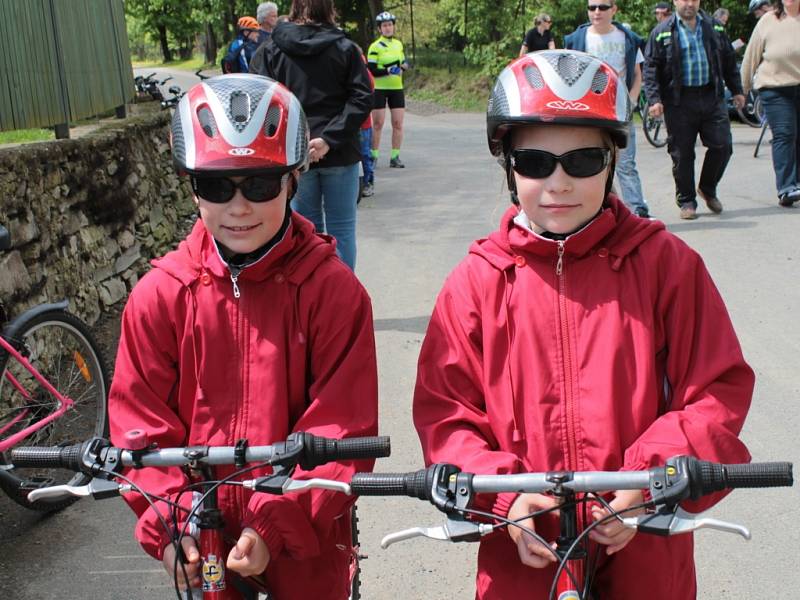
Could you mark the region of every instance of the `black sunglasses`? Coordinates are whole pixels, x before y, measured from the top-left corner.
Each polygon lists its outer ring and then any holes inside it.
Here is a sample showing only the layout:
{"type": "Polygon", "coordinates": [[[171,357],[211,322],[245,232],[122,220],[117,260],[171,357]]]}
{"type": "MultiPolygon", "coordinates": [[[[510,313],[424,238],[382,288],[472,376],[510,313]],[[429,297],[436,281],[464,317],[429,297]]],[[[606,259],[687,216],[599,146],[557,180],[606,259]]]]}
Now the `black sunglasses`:
{"type": "Polygon", "coordinates": [[[232,179],[224,177],[191,177],[192,189],[198,197],[211,203],[220,204],[230,201],[238,188],[247,200],[257,203],[267,202],[279,196],[288,176],[289,175],[258,175],[249,177],[237,184],[232,179]]]}
{"type": "Polygon", "coordinates": [[[610,149],[597,147],[575,149],[558,156],[544,150],[526,149],[512,150],[511,155],[511,166],[515,172],[524,177],[535,179],[540,179],[548,177],[555,171],[557,164],[561,164],[565,172],[572,177],[583,178],[594,176],[602,171],[610,163],[610,149]]]}
{"type": "Polygon", "coordinates": [[[603,4],[592,4],[588,5],[588,12],[593,12],[599,9],[602,13],[609,10],[613,7],[611,5],[603,4]]]}

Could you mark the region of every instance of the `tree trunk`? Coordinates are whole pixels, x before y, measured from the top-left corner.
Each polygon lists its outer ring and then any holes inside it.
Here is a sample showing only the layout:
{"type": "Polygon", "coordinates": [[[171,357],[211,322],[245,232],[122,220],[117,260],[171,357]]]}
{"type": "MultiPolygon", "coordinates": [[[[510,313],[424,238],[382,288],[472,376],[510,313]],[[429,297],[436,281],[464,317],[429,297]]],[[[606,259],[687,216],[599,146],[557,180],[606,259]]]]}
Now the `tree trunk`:
{"type": "Polygon", "coordinates": [[[164,62],[172,62],[172,54],[168,44],[167,34],[167,30],[165,25],[159,24],[158,29],[159,39],[164,62]]]}
{"type": "Polygon", "coordinates": [[[205,37],[205,61],[209,64],[215,64],[217,53],[217,42],[213,28],[211,24],[207,22],[206,26],[205,37]]]}

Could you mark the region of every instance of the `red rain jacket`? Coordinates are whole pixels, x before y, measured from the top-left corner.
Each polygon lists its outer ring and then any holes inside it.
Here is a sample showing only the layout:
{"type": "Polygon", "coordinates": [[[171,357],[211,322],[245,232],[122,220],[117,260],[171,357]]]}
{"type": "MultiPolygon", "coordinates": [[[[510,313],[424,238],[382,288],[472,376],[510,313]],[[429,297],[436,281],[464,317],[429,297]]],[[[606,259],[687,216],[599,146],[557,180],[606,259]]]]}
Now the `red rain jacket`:
{"type": "MultiPolygon", "coordinates": [[[[468,255],[449,276],[437,300],[421,352],[414,401],[414,418],[427,463],[450,462],[471,473],[496,474],[558,470],[637,470],[659,465],[674,455],[687,454],[708,460],[732,463],[749,461],[749,453],[737,437],[749,408],[754,382],[753,372],[745,362],[725,306],[698,254],[664,229],[663,223],[636,218],[611,195],[599,217],[562,243],[543,238],[513,223],[519,209],[512,207],[505,214],[498,232],[473,244],[468,255]]],[[[695,594],[691,535],[663,538],[639,534],[622,552],[601,560],[597,583],[605,598],[687,599],[695,594]]],[[[477,597],[482,599],[545,598],[555,570],[524,567],[509,536],[503,531],[483,539],[478,558],[477,597]]],[[[483,500],[483,506],[505,516],[517,495],[505,493],[483,500]]],[[[718,494],[684,506],[693,513],[705,510],[722,497],[718,494]]],[[[557,530],[543,520],[536,525],[555,539],[557,530]]]]}
{"type": "MultiPolygon", "coordinates": [[[[315,234],[311,223],[294,213],[285,236],[259,261],[241,271],[237,282],[241,297],[235,299],[230,274],[201,220],[178,249],[153,262],[154,268],[134,288],[123,314],[121,338],[109,403],[112,442],[123,446],[123,434],[130,429],[144,429],[161,448],[189,445],[233,445],[242,437],[255,446],[282,441],[295,430],[336,438],[377,434],[377,372],[371,305],[367,293],[349,269],[336,257],[333,242],[315,234]]],[[[240,487],[221,486],[218,499],[226,521],[226,533],[236,539],[243,527],[253,527],[265,540],[272,556],[266,572],[273,593],[280,599],[347,598],[350,537],[348,509],[353,500],[340,493],[319,490],[283,495],[255,494],[240,487]]],[[[127,494],[126,499],[139,516],[135,534],[147,553],[159,559],[170,538],[140,494],[127,494]]],[[[147,469],[127,472],[146,492],[172,495],[188,481],[180,468],[147,469]]],[[[372,470],[372,460],[326,464],[306,473],[299,469],[294,478],[320,477],[347,481],[355,471],[372,470]]],[[[234,471],[234,467],[217,467],[219,478],[234,471]]],[[[247,479],[269,471],[262,469],[241,478],[247,479]]],[[[189,505],[191,494],[183,494],[182,502],[189,505]]],[[[159,502],[164,516],[170,511],[159,502]]]]}

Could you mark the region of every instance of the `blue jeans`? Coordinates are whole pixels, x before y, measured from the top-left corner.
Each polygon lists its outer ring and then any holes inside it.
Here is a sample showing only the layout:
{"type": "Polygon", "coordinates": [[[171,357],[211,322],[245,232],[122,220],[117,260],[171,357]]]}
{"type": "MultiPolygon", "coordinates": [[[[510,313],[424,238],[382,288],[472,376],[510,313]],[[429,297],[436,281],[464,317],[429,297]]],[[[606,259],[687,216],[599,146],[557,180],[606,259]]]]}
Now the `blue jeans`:
{"type": "Polygon", "coordinates": [[[635,212],[637,208],[647,209],[647,204],[643,197],[641,181],[636,166],[636,129],[632,122],[629,127],[629,134],[627,147],[619,151],[615,173],[618,179],[621,189],[622,199],[632,212],[635,212]]]}
{"type": "Polygon", "coordinates": [[[361,161],[363,169],[363,184],[374,184],[374,167],[371,154],[372,134],[372,128],[360,130],[360,143],[361,161]]]}
{"type": "Polygon", "coordinates": [[[326,232],[337,240],[337,254],[354,271],[356,260],[356,211],[359,182],[359,171],[358,162],[351,165],[311,169],[301,175],[297,191],[291,202],[292,209],[313,222],[318,232],[326,232]]]}
{"type": "Polygon", "coordinates": [[[800,85],[771,88],[762,88],[759,92],[764,108],[769,126],[772,131],[772,157],[777,189],[779,196],[799,189],[798,175],[800,171],[800,85]]]}

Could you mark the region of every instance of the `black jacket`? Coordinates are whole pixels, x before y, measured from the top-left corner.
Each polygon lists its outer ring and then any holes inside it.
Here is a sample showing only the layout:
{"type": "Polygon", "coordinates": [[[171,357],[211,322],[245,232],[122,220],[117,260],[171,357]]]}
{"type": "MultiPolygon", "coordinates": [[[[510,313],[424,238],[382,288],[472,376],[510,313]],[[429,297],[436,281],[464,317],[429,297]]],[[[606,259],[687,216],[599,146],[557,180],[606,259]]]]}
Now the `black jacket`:
{"type": "Polygon", "coordinates": [[[360,161],[359,130],[373,107],[373,99],[369,77],[358,47],[337,27],[325,25],[302,25],[289,22],[278,24],[267,41],[259,47],[250,64],[250,72],[270,77],[282,83],[297,96],[307,116],[311,138],[321,137],[330,145],[330,152],[321,160],[311,166],[315,168],[349,165],[360,161]]]}
{"type": "MultiPolygon", "coordinates": [[[[677,15],[673,15],[652,29],[646,48],[643,75],[645,93],[650,104],[661,103],[679,106],[682,82],[679,33],[677,29],[677,15]]],[[[719,98],[723,99],[725,84],[730,89],[733,95],[742,94],[742,86],[734,52],[721,24],[705,13],[701,12],[702,20],[699,21],[702,31],[706,55],[709,62],[711,82],[715,87],[719,98]]]]}

